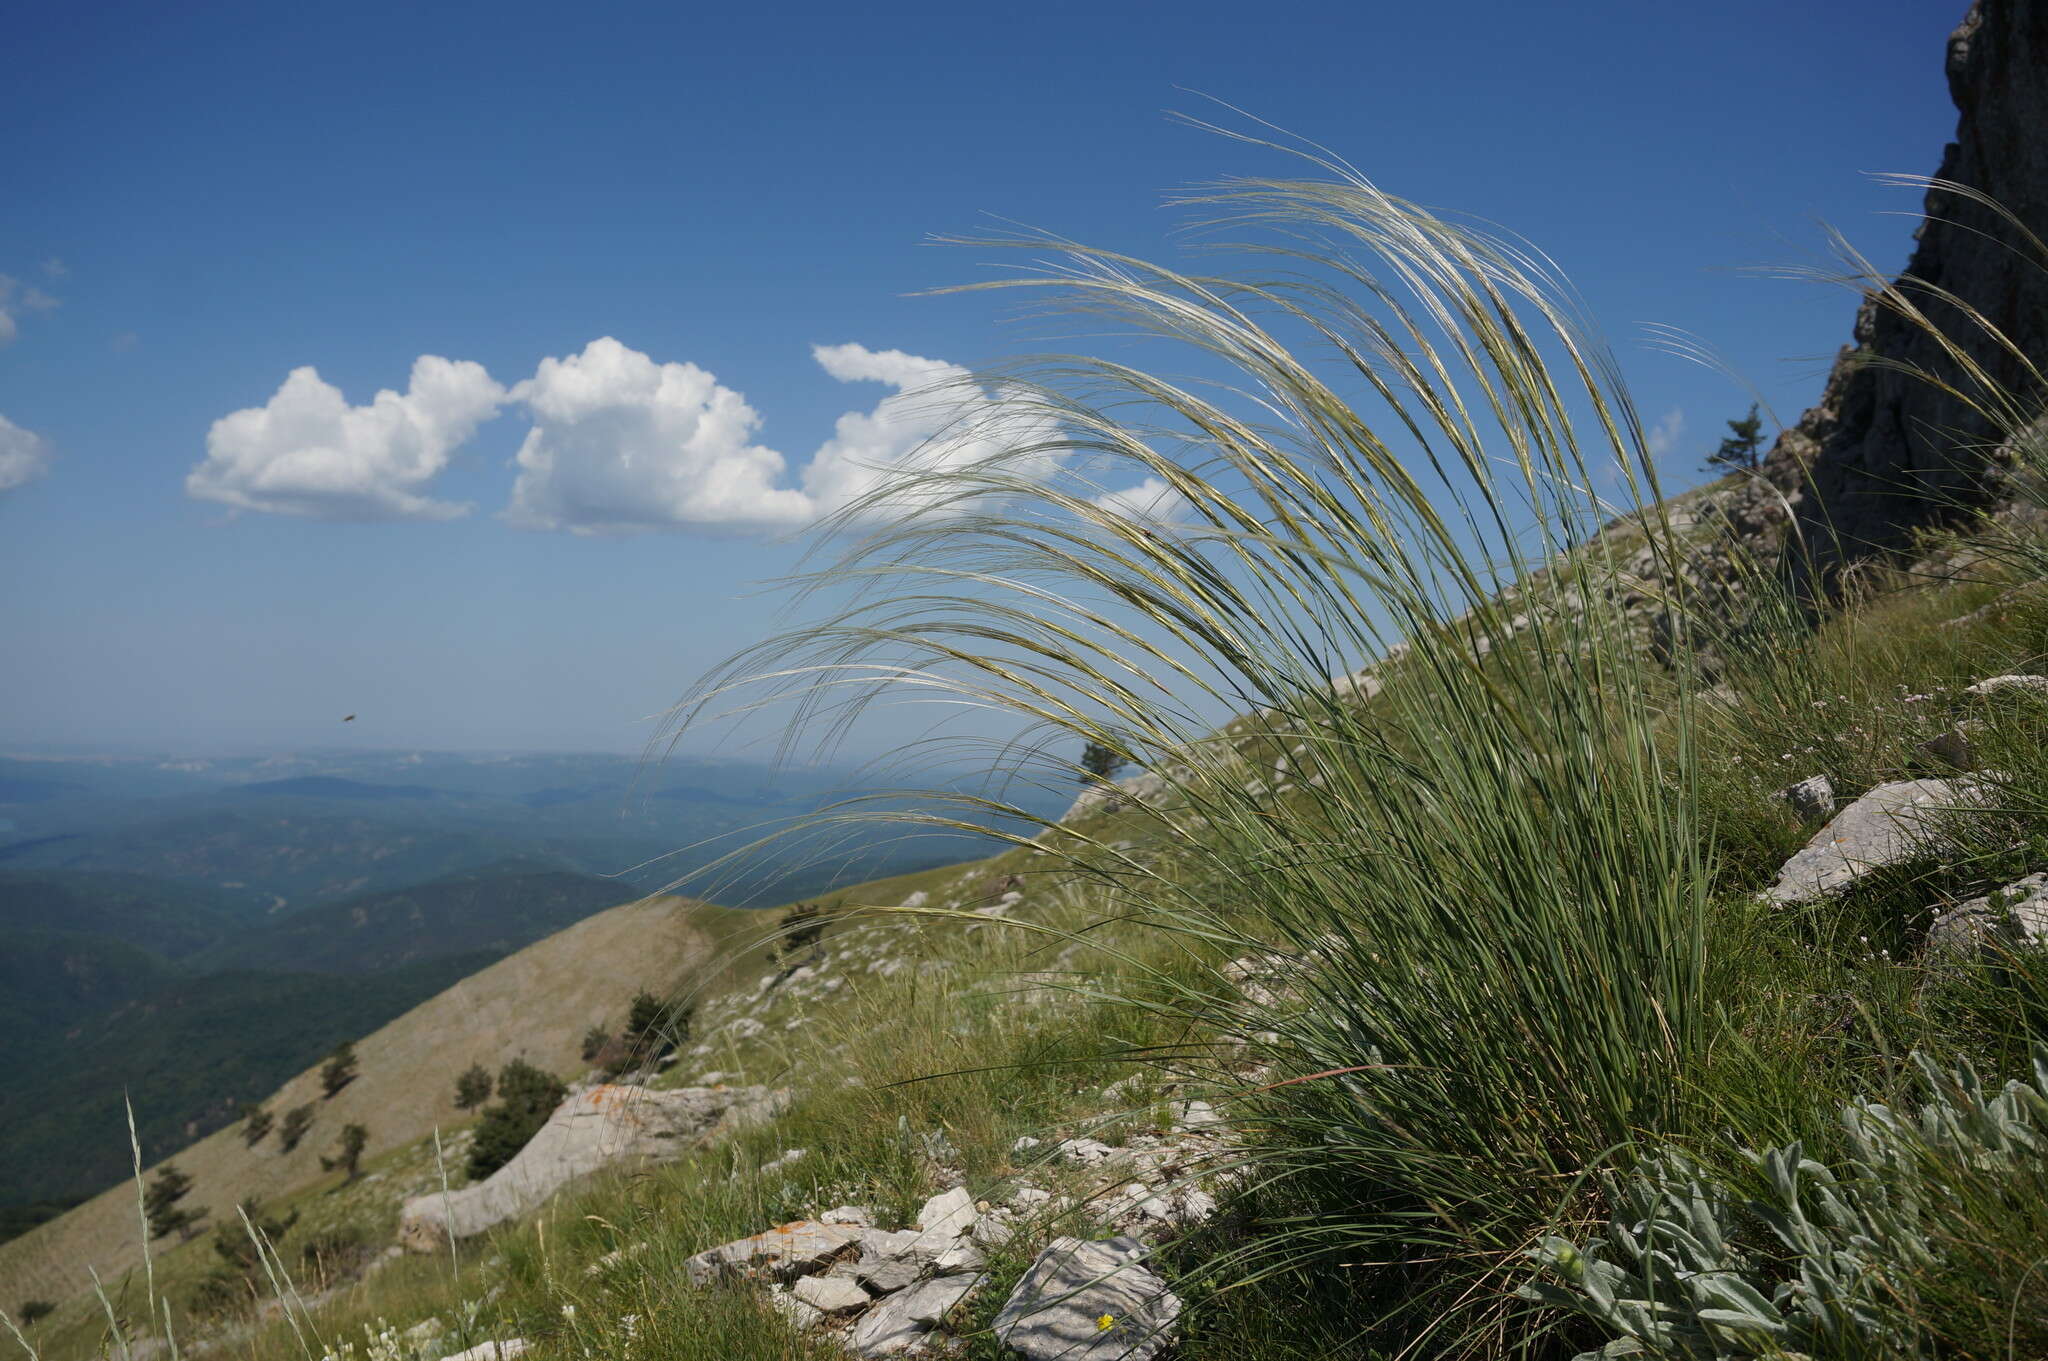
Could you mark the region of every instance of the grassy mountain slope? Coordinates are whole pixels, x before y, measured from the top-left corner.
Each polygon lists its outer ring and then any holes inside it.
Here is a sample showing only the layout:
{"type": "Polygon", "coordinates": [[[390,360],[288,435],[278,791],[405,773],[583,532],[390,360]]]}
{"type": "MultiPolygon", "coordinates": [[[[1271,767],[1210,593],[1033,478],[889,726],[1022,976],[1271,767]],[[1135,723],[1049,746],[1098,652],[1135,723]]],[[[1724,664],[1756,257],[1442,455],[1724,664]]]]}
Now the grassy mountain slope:
{"type": "MultiPolygon", "coordinates": [[[[180,1139],[144,1146],[149,1165],[170,1154],[196,1182],[188,1203],[223,1212],[244,1196],[269,1200],[322,1179],[319,1161],[345,1123],[361,1122],[370,1129],[369,1157],[413,1143],[437,1128],[452,1129],[466,1120],[453,1106],[453,1078],[474,1061],[496,1064],[516,1055],[556,1071],[580,1071],[580,1038],[590,1025],[620,1020],[629,997],[640,988],[671,989],[717,966],[721,951],[736,935],[760,929],[760,917],[664,897],[621,906],[588,918],[476,973],[358,1041],[361,1076],[331,1099],[321,1099],[317,1069],[309,1068],[273,1092],[265,1104],[277,1113],[311,1102],[317,1118],[303,1142],[289,1154],[279,1150],[275,1134],[252,1150],[233,1126],[185,1147],[180,1139]]],[[[27,1298],[65,1299],[88,1287],[88,1266],[110,1280],[139,1263],[133,1184],[124,1182],[62,1217],[0,1247],[0,1276],[10,1308],[27,1298]]]]}

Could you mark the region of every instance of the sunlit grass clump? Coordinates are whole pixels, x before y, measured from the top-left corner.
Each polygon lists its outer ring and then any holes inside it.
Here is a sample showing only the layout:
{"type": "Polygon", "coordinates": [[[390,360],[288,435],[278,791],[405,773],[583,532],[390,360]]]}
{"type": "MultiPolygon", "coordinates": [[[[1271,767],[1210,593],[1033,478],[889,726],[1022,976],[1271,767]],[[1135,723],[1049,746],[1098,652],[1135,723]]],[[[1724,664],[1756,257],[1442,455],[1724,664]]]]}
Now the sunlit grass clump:
{"type": "Polygon", "coordinates": [[[1165,777],[1158,803],[1172,871],[1111,855],[1101,869],[1119,907],[1207,962],[1252,959],[1271,985],[1256,995],[1141,978],[1119,985],[1131,997],[1252,1045],[1263,1062],[1234,1111],[1260,1134],[1260,1179],[1297,1213],[1262,1236],[1252,1273],[1297,1261],[1410,1263],[1405,1322],[1450,1332],[1429,1345],[1455,1350],[1498,1342],[1514,1297],[1499,1281],[1535,1233],[1583,1203],[1586,1173],[1632,1139],[1674,1128],[1686,1074],[1710,1032],[1703,994],[1707,868],[1695,811],[1690,676],[1648,669],[1596,531],[1617,511],[1596,486],[1648,504],[1656,485],[1634,410],[1561,285],[1533,255],[1341,176],[1335,180],[1239,182],[1197,199],[1258,240],[1223,254],[1235,272],[1194,275],[1069,246],[1020,282],[1183,352],[1148,366],[1065,358],[1006,380],[1008,410],[1043,436],[1002,460],[947,472],[915,488],[926,509],[862,543],[819,580],[860,590],[844,612],[742,659],[701,702],[756,684],[838,719],[905,686],[1017,717],[1054,751],[1097,743],[1165,777]],[[1400,657],[1363,691],[1330,683],[1400,640],[1400,657]],[[1100,491],[1133,481],[1160,491],[1144,515],[1100,491]],[[1252,716],[1212,735],[1217,712],[1252,716]]]}

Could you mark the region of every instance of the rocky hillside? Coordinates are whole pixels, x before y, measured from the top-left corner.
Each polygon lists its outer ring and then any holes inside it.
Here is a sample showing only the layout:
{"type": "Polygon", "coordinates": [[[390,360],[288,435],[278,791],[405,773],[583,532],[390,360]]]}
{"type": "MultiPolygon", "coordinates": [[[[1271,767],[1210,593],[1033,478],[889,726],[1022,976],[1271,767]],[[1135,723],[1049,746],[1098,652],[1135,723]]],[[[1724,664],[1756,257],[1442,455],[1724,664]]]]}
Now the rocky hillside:
{"type": "MultiPolygon", "coordinates": [[[[1869,292],[1857,311],[1852,341],[1839,352],[1817,402],[1779,436],[1764,462],[1762,478],[1718,489],[1697,510],[1745,549],[1785,552],[1794,577],[1824,590],[1847,564],[1908,548],[1921,529],[1949,522],[1996,493],[1985,477],[2014,429],[1987,410],[1988,388],[1971,379],[1928,329],[1869,292]],[[1911,373],[1914,369],[1956,385],[1954,393],[1911,373]]],[[[1945,74],[1960,117],[1934,177],[1987,195],[2026,225],[2018,227],[1971,197],[1937,187],[1926,192],[1915,249],[1894,286],[1896,300],[1917,306],[1997,387],[2040,410],[2041,359],[2048,354],[2048,253],[2041,227],[2048,218],[2048,5],[2038,0],[1989,0],[1974,5],[1949,40],[1945,74]],[[2014,348],[1995,343],[1946,299],[1951,297],[1984,317],[2014,348]]],[[[1706,547],[1703,565],[1724,556],[1706,547]]]]}

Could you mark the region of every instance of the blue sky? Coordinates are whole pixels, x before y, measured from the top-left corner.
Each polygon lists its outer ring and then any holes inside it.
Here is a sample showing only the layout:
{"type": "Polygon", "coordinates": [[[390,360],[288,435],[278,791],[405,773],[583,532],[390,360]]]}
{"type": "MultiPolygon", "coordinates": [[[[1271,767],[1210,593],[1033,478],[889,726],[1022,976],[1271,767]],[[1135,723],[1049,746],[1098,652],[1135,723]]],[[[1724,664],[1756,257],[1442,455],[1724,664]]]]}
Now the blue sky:
{"type": "Polygon", "coordinates": [[[1904,262],[1914,201],[1861,172],[1933,170],[1955,120],[1940,72],[1944,38],[1964,6],[1897,0],[1794,4],[1259,4],[817,7],[40,5],[13,20],[0,111],[0,485],[0,743],[243,751],[312,746],[637,749],[654,714],[706,666],[764,633],[774,613],[756,587],[797,564],[805,514],[838,497],[862,454],[892,455],[918,432],[888,396],[916,379],[1029,351],[1042,338],[986,295],[911,296],[990,275],[990,253],[925,243],[1011,219],[1141,255],[1172,255],[1170,190],[1223,175],[1286,172],[1280,158],[1174,124],[1164,111],[1214,112],[1201,91],[1329,145],[1393,193],[1496,220],[1544,246],[1573,277],[1619,350],[1644,412],[1670,435],[1669,472],[1687,479],[1747,396],[1720,377],[1642,347],[1641,323],[1677,324],[1712,342],[1790,420],[1818,390],[1820,363],[1846,339],[1853,304],[1841,293],[1742,276],[1742,266],[1816,260],[1826,219],[1890,267],[1904,262]]]}

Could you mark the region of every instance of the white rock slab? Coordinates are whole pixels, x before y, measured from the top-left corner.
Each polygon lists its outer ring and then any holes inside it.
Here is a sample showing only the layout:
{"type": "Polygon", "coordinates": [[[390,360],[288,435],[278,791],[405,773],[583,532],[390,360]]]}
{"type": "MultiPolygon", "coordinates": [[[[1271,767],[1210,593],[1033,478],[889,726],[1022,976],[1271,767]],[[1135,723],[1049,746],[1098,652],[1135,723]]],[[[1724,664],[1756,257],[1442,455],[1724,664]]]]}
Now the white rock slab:
{"type": "Polygon", "coordinates": [[[904,1250],[915,1253],[924,1253],[935,1256],[946,1251],[959,1239],[969,1234],[978,1218],[978,1212],[972,1195],[963,1187],[957,1187],[926,1200],[916,1219],[917,1236],[904,1250]]]}
{"type": "Polygon", "coordinates": [[[568,1182],[610,1167],[636,1165],[679,1157],[711,1133],[750,1112],[768,1109],[777,1097],[765,1088],[687,1088],[659,1091],[621,1084],[604,1084],[571,1094],[518,1154],[482,1183],[450,1192],[434,1192],[406,1200],[402,1210],[398,1241],[411,1252],[445,1252],[449,1238],[467,1238],[534,1210],[568,1182]]]}
{"type": "Polygon", "coordinates": [[[2029,674],[2007,674],[1987,678],[1967,687],[1963,693],[1977,697],[1986,697],[2004,694],[2020,694],[2040,696],[2048,696],[2048,676],[2029,674]]]}
{"type": "Polygon", "coordinates": [[[1984,806],[1988,793],[1982,782],[1965,779],[1919,779],[1880,784],[1839,812],[1814,838],[1782,867],[1776,882],[1762,896],[1776,905],[1799,905],[1839,891],[1871,872],[1904,863],[1926,853],[1942,817],[1951,810],[1984,806]]]}
{"type": "Polygon", "coordinates": [[[703,1285],[726,1275],[769,1274],[788,1279],[823,1265],[859,1239],[864,1231],[851,1226],[804,1220],[788,1223],[755,1235],[711,1248],[686,1260],[685,1267],[693,1283],[703,1285]]]}
{"type": "Polygon", "coordinates": [[[443,1361],[511,1361],[524,1355],[529,1349],[529,1343],[524,1339],[515,1338],[502,1341],[486,1342],[443,1358],[443,1361]]]}
{"type": "Polygon", "coordinates": [[[841,1314],[854,1312],[867,1306],[870,1301],[867,1291],[854,1281],[843,1277],[831,1276],[810,1276],[798,1280],[791,1286],[791,1293],[797,1299],[826,1314],[841,1314]]]}
{"type": "Polygon", "coordinates": [[[982,1284],[982,1276],[953,1276],[930,1280],[884,1299],[860,1319],[848,1338],[848,1346],[860,1357],[881,1357],[902,1354],[921,1349],[950,1311],[982,1284]]]}
{"type": "Polygon", "coordinates": [[[1182,1304],[1161,1278],[1142,1264],[1143,1244],[1129,1236],[1094,1243],[1063,1236],[1054,1240],[1040,1255],[1012,1293],[992,1327],[997,1338],[1029,1361],[1149,1361],[1172,1345],[1182,1304]]]}
{"type": "Polygon", "coordinates": [[[1992,906],[1992,894],[1972,899],[1937,917],[1929,929],[1927,943],[1930,953],[1953,960],[1965,960],[1997,950],[2048,945],[2048,874],[2036,873],[1999,889],[2000,906],[1992,906]]]}

